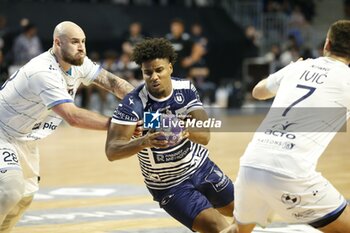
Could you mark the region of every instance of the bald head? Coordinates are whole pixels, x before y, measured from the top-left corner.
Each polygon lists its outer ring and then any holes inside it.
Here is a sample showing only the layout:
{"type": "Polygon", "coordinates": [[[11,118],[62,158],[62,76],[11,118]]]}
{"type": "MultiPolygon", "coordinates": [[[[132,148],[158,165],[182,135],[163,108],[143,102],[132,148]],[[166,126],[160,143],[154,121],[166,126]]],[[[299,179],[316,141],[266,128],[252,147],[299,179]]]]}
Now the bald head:
{"type": "Polygon", "coordinates": [[[59,62],[62,67],[64,66],[68,68],[72,65],[79,65],[83,64],[84,58],[86,54],[85,41],[86,40],[84,32],[78,25],[69,21],[65,21],[60,23],[55,27],[53,35],[53,46],[52,51],[55,55],[59,62]]]}
{"type": "Polygon", "coordinates": [[[56,26],[54,30],[53,37],[53,39],[66,37],[71,38],[77,37],[78,38],[85,37],[84,31],[76,24],[70,21],[63,21],[56,26]]]}

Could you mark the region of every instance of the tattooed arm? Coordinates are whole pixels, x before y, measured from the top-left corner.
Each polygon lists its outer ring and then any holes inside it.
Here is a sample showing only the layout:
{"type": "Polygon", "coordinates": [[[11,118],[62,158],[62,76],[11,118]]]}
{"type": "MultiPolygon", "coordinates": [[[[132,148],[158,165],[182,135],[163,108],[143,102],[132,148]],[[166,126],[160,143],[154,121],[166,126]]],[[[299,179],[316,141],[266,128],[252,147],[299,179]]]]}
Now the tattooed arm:
{"type": "Polygon", "coordinates": [[[135,88],[130,84],[130,83],[123,79],[111,73],[104,69],[102,69],[93,83],[100,87],[101,87],[112,93],[120,99],[123,99],[124,96],[132,90],[135,88]]]}

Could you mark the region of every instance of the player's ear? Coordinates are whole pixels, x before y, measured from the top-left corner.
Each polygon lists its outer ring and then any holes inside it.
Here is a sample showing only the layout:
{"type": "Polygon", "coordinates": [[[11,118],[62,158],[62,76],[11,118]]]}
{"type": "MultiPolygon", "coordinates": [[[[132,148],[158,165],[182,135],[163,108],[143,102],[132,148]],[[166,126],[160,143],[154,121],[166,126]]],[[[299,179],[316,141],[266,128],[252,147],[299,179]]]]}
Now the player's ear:
{"type": "Polygon", "coordinates": [[[173,66],[171,62],[170,61],[169,66],[170,74],[174,73],[173,72],[173,66]]]}
{"type": "Polygon", "coordinates": [[[59,47],[60,47],[61,44],[59,39],[57,38],[54,39],[54,44],[59,47]]]}
{"type": "Polygon", "coordinates": [[[329,51],[330,51],[331,47],[331,42],[328,37],[327,39],[326,37],[326,40],[324,46],[324,50],[329,51]]]}

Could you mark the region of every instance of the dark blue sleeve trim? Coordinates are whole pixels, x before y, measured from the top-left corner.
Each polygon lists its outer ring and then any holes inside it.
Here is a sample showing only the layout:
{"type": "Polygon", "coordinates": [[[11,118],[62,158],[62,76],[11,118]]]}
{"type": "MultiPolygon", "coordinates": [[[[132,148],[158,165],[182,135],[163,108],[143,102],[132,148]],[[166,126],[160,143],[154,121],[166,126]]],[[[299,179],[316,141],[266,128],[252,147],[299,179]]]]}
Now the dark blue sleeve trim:
{"type": "Polygon", "coordinates": [[[70,103],[74,101],[71,99],[61,99],[63,100],[59,100],[52,103],[48,105],[48,109],[50,109],[55,106],[63,103],[70,103]]]}

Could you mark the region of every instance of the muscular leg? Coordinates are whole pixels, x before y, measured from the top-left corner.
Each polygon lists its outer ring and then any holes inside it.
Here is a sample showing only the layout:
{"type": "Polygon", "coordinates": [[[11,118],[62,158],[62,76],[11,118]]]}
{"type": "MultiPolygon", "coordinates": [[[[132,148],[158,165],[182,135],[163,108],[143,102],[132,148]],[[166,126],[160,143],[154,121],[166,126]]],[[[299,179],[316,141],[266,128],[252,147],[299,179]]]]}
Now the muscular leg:
{"type": "Polygon", "coordinates": [[[251,233],[256,225],[257,224],[238,224],[238,232],[241,233],[251,233]]]}
{"type": "Polygon", "coordinates": [[[232,202],[225,206],[220,208],[215,208],[223,215],[229,217],[233,217],[234,203],[234,201],[232,201],[232,202]]]}
{"type": "MultiPolygon", "coordinates": [[[[212,208],[209,208],[202,211],[198,214],[194,220],[192,228],[194,230],[203,233],[218,233],[225,229],[229,227],[231,225],[226,221],[225,217],[220,214],[216,209],[212,208]]],[[[233,231],[229,232],[229,231],[226,233],[233,233],[233,231]]]]}
{"type": "Polygon", "coordinates": [[[18,203],[21,199],[24,192],[24,181],[22,172],[18,170],[8,170],[6,171],[0,172],[0,224],[2,224],[7,215],[18,203]]]}
{"type": "Polygon", "coordinates": [[[1,225],[0,226],[0,232],[3,233],[7,233],[11,232],[12,228],[14,227],[25,211],[30,205],[32,201],[34,196],[23,197],[22,199],[7,215],[5,219],[1,225]]]}
{"type": "Polygon", "coordinates": [[[350,209],[349,205],[348,205],[343,212],[336,220],[324,227],[317,229],[325,233],[350,233],[350,209]]]}

